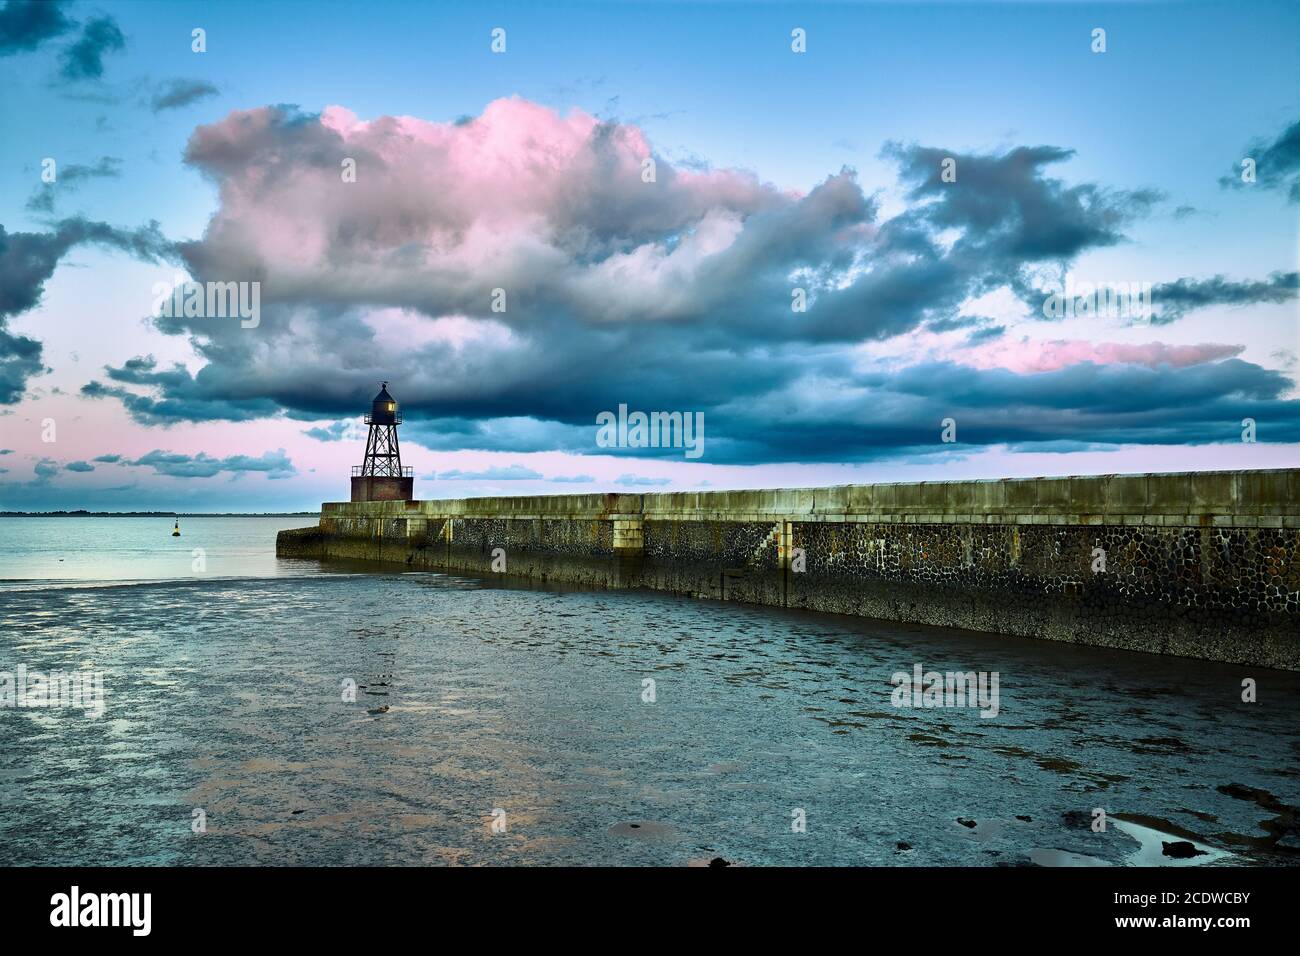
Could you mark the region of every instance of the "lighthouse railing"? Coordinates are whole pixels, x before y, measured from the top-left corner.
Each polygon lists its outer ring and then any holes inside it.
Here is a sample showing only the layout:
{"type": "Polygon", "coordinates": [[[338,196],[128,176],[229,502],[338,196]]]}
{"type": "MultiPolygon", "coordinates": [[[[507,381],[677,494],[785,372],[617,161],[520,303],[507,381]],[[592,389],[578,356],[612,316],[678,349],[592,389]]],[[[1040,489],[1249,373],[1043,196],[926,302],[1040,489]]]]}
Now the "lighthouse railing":
{"type": "Polygon", "coordinates": [[[390,471],[383,470],[384,466],[381,464],[378,471],[366,471],[366,466],[352,466],[352,477],[413,477],[413,466],[403,466],[399,469],[393,469],[390,471]]]}

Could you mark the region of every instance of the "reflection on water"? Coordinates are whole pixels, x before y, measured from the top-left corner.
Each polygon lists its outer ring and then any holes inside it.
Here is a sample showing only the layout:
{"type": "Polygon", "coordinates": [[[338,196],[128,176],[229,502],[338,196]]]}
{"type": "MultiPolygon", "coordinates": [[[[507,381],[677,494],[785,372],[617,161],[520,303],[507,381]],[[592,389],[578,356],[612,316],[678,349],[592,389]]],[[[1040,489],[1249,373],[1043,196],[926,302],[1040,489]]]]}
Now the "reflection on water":
{"type": "Polygon", "coordinates": [[[0,710],[0,863],[240,864],[483,863],[1016,865],[1087,859],[1115,865],[1165,863],[1163,843],[1186,840],[1203,853],[1186,865],[1297,861],[1298,675],[640,593],[506,589],[435,574],[320,574],[304,564],[292,576],[0,590],[0,670],[104,670],[107,710],[99,721],[65,710],[0,710]],[[999,671],[1001,712],[989,720],[968,709],[894,709],[890,676],[919,662],[928,669],[999,671]],[[1239,702],[1243,675],[1260,682],[1259,705],[1239,702]],[[1112,818],[1104,834],[1088,826],[1099,806],[1112,818]],[[190,831],[195,809],[206,815],[206,834],[190,831]],[[794,811],[806,814],[807,833],[791,832],[794,811]],[[645,678],[655,680],[655,702],[642,701],[645,678]],[[356,681],[355,702],[344,701],[344,681],[356,681]]]}

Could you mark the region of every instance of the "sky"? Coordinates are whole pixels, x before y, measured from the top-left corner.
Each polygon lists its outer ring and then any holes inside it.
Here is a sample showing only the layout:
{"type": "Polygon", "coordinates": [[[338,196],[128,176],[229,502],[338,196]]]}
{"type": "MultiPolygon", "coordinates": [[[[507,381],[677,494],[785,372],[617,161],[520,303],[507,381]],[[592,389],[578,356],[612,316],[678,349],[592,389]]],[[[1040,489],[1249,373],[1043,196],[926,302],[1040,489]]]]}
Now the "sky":
{"type": "Polygon", "coordinates": [[[347,499],[350,467],[361,462],[367,405],[384,379],[405,413],[400,440],[420,498],[698,489],[1299,466],[1300,6],[1293,3],[585,4],[6,2],[0,17],[0,510],[282,511],[347,499]],[[699,447],[610,447],[597,424],[620,408],[704,423],[699,447]],[[240,282],[256,315],[165,314],[158,290],[240,282]],[[1128,308],[1087,308],[1096,287],[1124,290],[1128,308]]]}

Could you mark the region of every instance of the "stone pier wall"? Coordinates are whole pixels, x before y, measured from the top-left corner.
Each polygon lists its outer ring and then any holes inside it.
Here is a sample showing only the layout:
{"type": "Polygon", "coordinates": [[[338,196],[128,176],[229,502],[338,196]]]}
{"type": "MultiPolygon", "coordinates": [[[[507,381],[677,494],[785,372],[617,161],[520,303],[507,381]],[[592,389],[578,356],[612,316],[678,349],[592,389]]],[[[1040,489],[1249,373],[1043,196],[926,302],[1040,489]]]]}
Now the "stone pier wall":
{"type": "Polygon", "coordinates": [[[1300,667],[1300,469],[870,485],[764,491],[592,495],[325,504],[318,528],[283,533],[277,549],[282,556],[362,559],[412,567],[594,587],[644,587],[701,597],[801,608],[1288,669],[1300,667]]]}

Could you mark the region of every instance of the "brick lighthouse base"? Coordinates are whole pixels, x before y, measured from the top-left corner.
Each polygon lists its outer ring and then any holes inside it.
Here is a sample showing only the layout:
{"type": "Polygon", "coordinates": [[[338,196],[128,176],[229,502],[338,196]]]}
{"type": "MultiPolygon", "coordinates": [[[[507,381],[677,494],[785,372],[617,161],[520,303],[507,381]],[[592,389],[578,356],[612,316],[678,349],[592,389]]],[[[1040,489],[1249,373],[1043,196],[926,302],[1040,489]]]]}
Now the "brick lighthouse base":
{"type": "Polygon", "coordinates": [[[413,477],[353,476],[351,480],[351,502],[406,500],[413,500],[413,477]]]}

